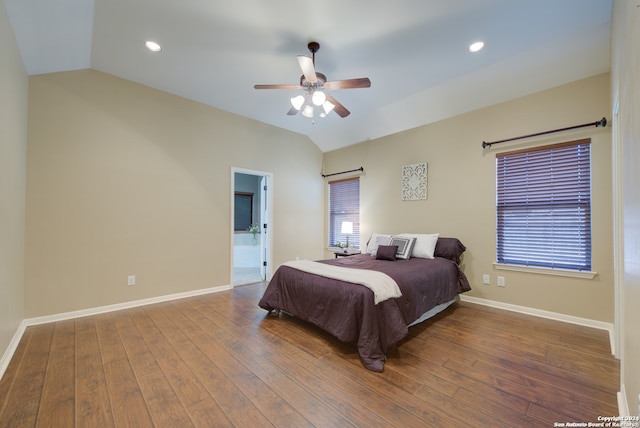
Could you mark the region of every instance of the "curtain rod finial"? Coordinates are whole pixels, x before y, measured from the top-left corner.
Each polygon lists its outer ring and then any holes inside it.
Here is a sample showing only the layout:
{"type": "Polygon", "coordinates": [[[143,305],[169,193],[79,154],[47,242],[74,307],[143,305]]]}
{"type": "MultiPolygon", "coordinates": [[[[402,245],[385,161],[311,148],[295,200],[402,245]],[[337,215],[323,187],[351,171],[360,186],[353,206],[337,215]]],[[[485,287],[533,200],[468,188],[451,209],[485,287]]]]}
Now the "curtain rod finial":
{"type": "Polygon", "coordinates": [[[603,117],[600,121],[596,123],[596,127],[600,126],[602,127],[606,127],[607,123],[607,121],[606,117],[603,117]]]}

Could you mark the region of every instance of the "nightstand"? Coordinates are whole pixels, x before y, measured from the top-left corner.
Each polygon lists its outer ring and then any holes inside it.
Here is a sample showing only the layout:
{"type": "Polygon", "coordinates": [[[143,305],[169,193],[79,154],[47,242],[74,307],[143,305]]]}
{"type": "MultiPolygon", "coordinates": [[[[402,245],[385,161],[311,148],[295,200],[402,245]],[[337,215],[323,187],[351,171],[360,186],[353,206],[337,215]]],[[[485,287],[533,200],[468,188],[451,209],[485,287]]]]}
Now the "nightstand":
{"type": "Polygon", "coordinates": [[[346,257],[361,254],[361,252],[359,251],[349,251],[345,252],[345,250],[334,251],[335,258],[342,257],[346,257]]]}

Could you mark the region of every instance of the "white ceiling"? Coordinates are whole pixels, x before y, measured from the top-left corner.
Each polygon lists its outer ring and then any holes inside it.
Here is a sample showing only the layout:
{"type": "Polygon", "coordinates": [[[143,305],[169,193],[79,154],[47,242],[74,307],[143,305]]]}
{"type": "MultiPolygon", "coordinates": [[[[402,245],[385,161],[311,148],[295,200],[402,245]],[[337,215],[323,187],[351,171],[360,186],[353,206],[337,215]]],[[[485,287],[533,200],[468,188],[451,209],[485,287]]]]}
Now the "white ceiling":
{"type": "Polygon", "coordinates": [[[323,152],[383,136],[608,71],[611,0],[324,0],[235,0],[4,0],[28,75],[91,68],[220,108],[234,113],[309,136],[323,152]],[[344,119],[334,113],[313,123],[302,115],[288,116],[289,98],[297,93],[290,90],[254,90],[253,84],[298,84],[301,73],[295,55],[308,54],[307,43],[313,40],[322,45],[316,56],[316,70],[325,74],[329,81],[369,76],[372,88],[331,91],[352,114],[344,119]],[[151,54],[142,44],[149,39],[159,42],[164,50],[151,54]],[[486,48],[475,55],[468,51],[469,43],[483,39],[486,48]]]}

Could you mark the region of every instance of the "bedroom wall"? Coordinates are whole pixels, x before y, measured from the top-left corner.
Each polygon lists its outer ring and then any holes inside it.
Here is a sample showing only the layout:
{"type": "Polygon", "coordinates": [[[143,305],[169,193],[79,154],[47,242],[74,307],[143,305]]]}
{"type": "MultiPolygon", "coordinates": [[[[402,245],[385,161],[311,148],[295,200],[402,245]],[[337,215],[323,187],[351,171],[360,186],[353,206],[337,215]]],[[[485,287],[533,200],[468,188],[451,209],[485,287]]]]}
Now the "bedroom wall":
{"type": "Polygon", "coordinates": [[[625,399],[631,415],[638,415],[640,411],[640,317],[640,230],[640,173],[637,168],[640,163],[640,84],[637,79],[640,74],[640,13],[636,2],[614,2],[612,17],[612,77],[611,81],[613,105],[618,105],[618,122],[616,143],[621,155],[621,172],[619,176],[623,190],[621,211],[623,236],[619,237],[622,241],[623,249],[620,256],[622,265],[622,276],[620,293],[622,334],[621,347],[621,389],[626,395],[625,399]]]}
{"type": "MultiPolygon", "coordinates": [[[[6,11],[4,2],[0,2],[0,164],[0,358],[5,353],[24,316],[24,252],[26,167],[28,81],[6,11]]],[[[0,366],[0,375],[4,372],[0,366]]]]}
{"type": "Polygon", "coordinates": [[[273,266],[296,257],[318,258],[322,256],[323,187],[320,175],[322,154],[312,142],[305,137],[93,70],[30,76],[27,203],[25,316],[29,318],[230,284],[231,266],[231,167],[273,172],[273,266]],[[136,275],[136,286],[127,287],[127,275],[136,275]]]}
{"type": "Polygon", "coordinates": [[[611,323],[614,318],[612,260],[611,173],[611,128],[588,128],[495,146],[491,149],[482,149],[481,141],[491,141],[592,122],[611,114],[608,73],[583,80],[421,127],[352,146],[325,154],[324,167],[326,171],[338,171],[364,167],[365,172],[361,177],[361,242],[366,242],[371,233],[439,233],[443,236],[458,237],[467,247],[462,264],[473,288],[468,295],[491,300],[611,323]],[[495,270],[495,153],[532,145],[574,140],[586,137],[592,138],[593,236],[593,270],[599,274],[592,280],[495,270]],[[428,199],[423,201],[400,201],[402,165],[428,162],[428,199]],[[496,287],[497,275],[505,277],[506,287],[496,287]],[[482,285],[482,274],[491,275],[491,285],[482,285]]]}

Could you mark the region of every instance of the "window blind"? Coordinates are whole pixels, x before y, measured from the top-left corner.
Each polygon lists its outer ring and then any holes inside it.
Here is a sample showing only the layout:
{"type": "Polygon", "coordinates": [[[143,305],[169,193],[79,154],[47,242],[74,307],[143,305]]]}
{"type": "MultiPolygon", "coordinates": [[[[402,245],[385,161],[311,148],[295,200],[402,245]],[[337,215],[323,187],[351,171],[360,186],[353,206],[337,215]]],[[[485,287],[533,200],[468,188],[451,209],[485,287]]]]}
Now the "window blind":
{"type": "Polygon", "coordinates": [[[577,141],[506,153],[496,154],[497,200],[497,263],[587,271],[591,270],[591,204],[590,139],[577,141]]]}
{"type": "Polygon", "coordinates": [[[359,209],[360,205],[359,188],[359,178],[351,178],[353,179],[338,180],[329,182],[329,247],[335,247],[337,242],[346,243],[347,239],[347,235],[341,233],[342,222],[348,221],[353,223],[353,233],[349,235],[349,241],[350,245],[356,248],[360,248],[360,234],[359,209]]]}

